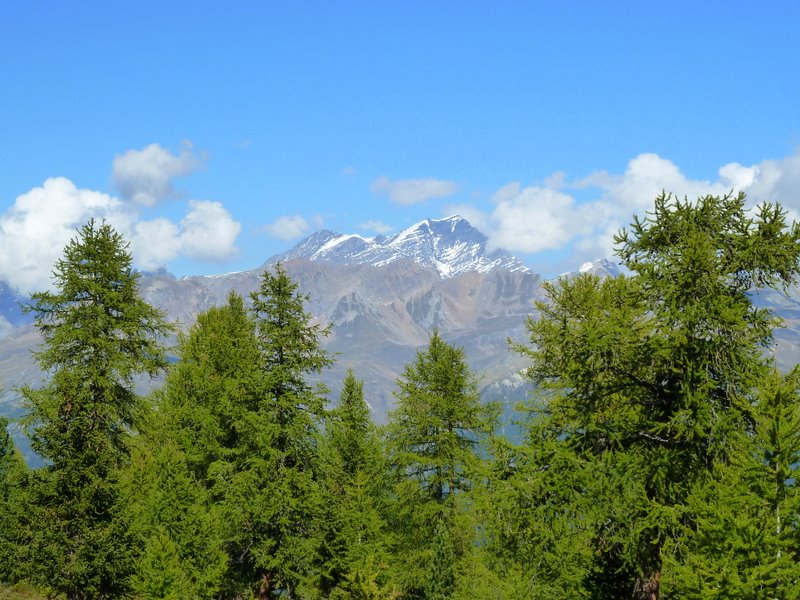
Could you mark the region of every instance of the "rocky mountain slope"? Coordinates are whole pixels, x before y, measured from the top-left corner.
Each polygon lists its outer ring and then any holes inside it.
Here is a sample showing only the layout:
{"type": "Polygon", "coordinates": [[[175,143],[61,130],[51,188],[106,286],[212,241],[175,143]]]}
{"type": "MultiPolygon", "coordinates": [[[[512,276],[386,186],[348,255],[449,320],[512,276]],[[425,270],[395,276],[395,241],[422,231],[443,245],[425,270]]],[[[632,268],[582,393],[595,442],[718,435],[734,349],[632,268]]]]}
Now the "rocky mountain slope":
{"type": "MultiPolygon", "coordinates": [[[[540,277],[503,250],[487,250],[487,238],[459,216],[438,220],[426,220],[395,235],[368,239],[320,231],[255,270],[218,275],[177,278],[165,273],[143,275],[140,285],[143,296],[186,330],[200,312],[224,302],[231,289],[246,297],[258,287],[262,271],[280,261],[310,299],[307,309],[319,323],[333,325],[332,334],[322,344],[337,357],[335,366],[321,377],[336,398],[345,371],[351,367],[365,382],[365,392],[378,422],[384,421],[393,403],[394,384],[407,362],[413,359],[416,350],[426,345],[429,333],[436,327],[445,339],[465,348],[485,395],[515,403],[525,394],[520,391],[525,360],[509,351],[507,339],[524,340],[524,322],[533,309],[533,301],[541,296],[540,277]]],[[[6,386],[0,401],[0,414],[20,414],[20,407],[14,387],[42,380],[29,351],[39,342],[29,318],[20,314],[11,290],[0,290],[0,315],[7,315],[8,324],[0,351],[0,379],[6,386]]]]}
{"type": "MultiPolygon", "coordinates": [[[[321,230],[254,270],[213,276],[176,278],[166,273],[144,275],[141,280],[142,295],[185,330],[200,312],[224,302],[231,289],[245,296],[257,289],[262,271],[280,261],[310,299],[307,309],[319,323],[334,325],[331,335],[322,344],[337,357],[335,366],[321,377],[336,398],[346,369],[351,368],[365,381],[365,393],[377,422],[383,422],[392,406],[395,381],[416,350],[426,345],[429,333],[436,327],[445,339],[464,348],[485,397],[505,401],[508,407],[526,396],[525,382],[520,373],[527,361],[509,350],[507,340],[526,341],[525,320],[533,313],[535,300],[543,298],[540,277],[503,250],[488,250],[486,237],[458,216],[445,219],[424,221],[391,237],[364,238],[321,230]]],[[[21,411],[16,386],[41,382],[42,375],[33,362],[30,351],[39,343],[29,315],[19,313],[18,298],[6,287],[0,287],[0,380],[3,384],[0,414],[19,415],[21,411]]],[[[788,294],[772,291],[753,292],[754,303],[772,308],[787,322],[787,329],[776,332],[775,356],[784,368],[800,361],[800,290],[791,290],[788,294]]],[[[618,266],[607,260],[584,264],[575,271],[616,276],[618,266]]],[[[153,385],[143,381],[142,390],[153,385]]]]}

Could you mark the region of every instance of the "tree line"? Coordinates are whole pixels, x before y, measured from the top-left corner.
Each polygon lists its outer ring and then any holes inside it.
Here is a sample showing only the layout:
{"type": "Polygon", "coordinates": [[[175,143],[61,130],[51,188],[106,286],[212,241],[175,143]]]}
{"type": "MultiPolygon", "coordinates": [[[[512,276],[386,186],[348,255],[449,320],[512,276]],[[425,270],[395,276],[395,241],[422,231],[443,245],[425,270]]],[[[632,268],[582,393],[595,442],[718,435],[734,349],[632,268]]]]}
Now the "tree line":
{"type": "Polygon", "coordinates": [[[482,400],[462,349],[449,344],[435,331],[396,383],[396,404],[385,427],[373,425],[361,381],[350,371],[334,408],[314,376],[334,362],[320,344],[330,329],[316,324],[305,310],[306,298],[280,265],[266,271],[248,300],[232,292],[224,305],[207,310],[178,341],[175,364],[169,364],[161,341],[172,331],[160,313],[141,299],[127,244],[108,224],[91,221],[79,230],[54,268],[54,291],[35,294],[28,306],[44,341],[35,358],[50,378],[44,387],[21,390],[29,411],[23,426],[46,466],[30,471],[3,426],[0,430],[0,583],[25,583],[67,600],[110,599],[523,599],[800,598],[800,509],[797,486],[800,451],[800,370],[779,374],[768,352],[779,318],[751,301],[754,289],[790,287],[800,276],[800,229],[778,205],[766,204],[748,212],[743,195],[707,196],[690,202],[662,193],[652,210],[614,238],[624,275],[607,279],[586,274],[544,283],[548,298],[528,322],[530,342],[511,346],[529,359],[535,395],[520,399],[519,418],[525,435],[518,444],[497,434],[498,406],[482,400]],[[163,386],[144,399],[134,393],[134,377],[167,372],[163,386]]]}

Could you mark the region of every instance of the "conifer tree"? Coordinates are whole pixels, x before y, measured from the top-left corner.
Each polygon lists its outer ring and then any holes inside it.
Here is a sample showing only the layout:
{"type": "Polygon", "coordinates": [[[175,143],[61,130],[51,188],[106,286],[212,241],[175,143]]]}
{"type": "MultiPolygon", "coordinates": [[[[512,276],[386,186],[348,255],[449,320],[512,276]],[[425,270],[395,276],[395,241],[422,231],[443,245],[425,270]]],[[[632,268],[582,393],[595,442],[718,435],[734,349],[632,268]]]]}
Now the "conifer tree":
{"type": "Polygon", "coordinates": [[[481,406],[475,379],[466,363],[463,350],[448,344],[434,331],[426,349],[418,352],[414,361],[406,365],[403,376],[397,383],[397,407],[391,414],[388,429],[390,456],[396,479],[393,527],[398,537],[396,552],[397,576],[405,593],[412,597],[448,597],[456,592],[456,564],[445,567],[443,560],[457,563],[469,555],[475,540],[474,523],[469,522],[470,506],[469,492],[473,489],[480,460],[480,441],[494,429],[496,416],[493,406],[481,406]]]}
{"type": "Polygon", "coordinates": [[[236,429],[249,411],[255,411],[258,407],[262,373],[260,363],[261,359],[255,324],[240,295],[230,292],[225,305],[211,308],[199,315],[187,335],[181,337],[178,348],[179,361],[169,373],[163,388],[154,395],[155,411],[154,434],[172,439],[185,454],[189,469],[196,479],[210,489],[214,484],[215,463],[234,460],[241,453],[242,433],[236,429]]]}
{"type": "Polygon", "coordinates": [[[800,475],[800,371],[796,368],[785,377],[774,371],[761,382],[754,406],[754,430],[733,446],[731,460],[715,466],[708,479],[698,482],[686,502],[693,518],[667,554],[664,588],[671,595],[687,599],[726,598],[765,598],[787,600],[800,596],[800,489],[798,482],[800,475]]]}
{"type": "Polygon", "coordinates": [[[127,442],[139,401],[134,391],[133,377],[142,374],[153,376],[167,364],[158,339],[169,331],[160,313],[141,299],[126,242],[107,224],[90,221],[66,247],[63,258],[56,262],[54,270],[55,291],[34,294],[27,309],[35,314],[37,328],[43,338],[43,346],[35,355],[40,368],[51,375],[49,383],[40,390],[22,390],[30,409],[29,430],[33,448],[48,464],[33,473],[29,500],[31,537],[28,548],[28,567],[33,581],[71,600],[118,597],[126,593],[133,554],[119,491],[118,475],[128,459],[127,442]]]}
{"type": "Polygon", "coordinates": [[[240,439],[230,459],[217,466],[214,473],[223,496],[222,505],[226,521],[231,527],[229,534],[229,552],[239,579],[255,583],[258,597],[267,599],[284,593],[294,598],[309,574],[314,556],[313,517],[319,511],[318,460],[317,438],[325,413],[325,388],[308,380],[331,364],[332,360],[320,345],[320,337],[330,330],[315,324],[303,308],[308,297],[298,292],[298,286],[279,264],[273,271],[264,272],[259,290],[251,295],[259,354],[257,364],[260,371],[256,399],[241,414],[233,426],[240,439]]]}
{"type": "Polygon", "coordinates": [[[163,388],[153,393],[153,404],[125,483],[131,491],[135,533],[143,540],[144,552],[135,565],[134,590],[144,598],[192,597],[199,598],[233,597],[250,589],[252,582],[239,580],[228,568],[233,559],[227,554],[229,538],[237,535],[238,523],[228,523],[223,517],[222,506],[229,500],[226,480],[217,476],[240,467],[243,460],[239,427],[248,411],[256,408],[260,374],[258,345],[255,335],[255,323],[248,313],[241,296],[231,292],[225,305],[201,313],[187,334],[181,337],[177,351],[180,360],[169,372],[163,388]]]}
{"type": "Polygon", "coordinates": [[[21,545],[24,541],[21,524],[24,520],[20,517],[26,510],[24,499],[27,475],[27,468],[8,431],[8,420],[0,416],[0,584],[18,582],[24,575],[20,561],[21,545]]]}
{"type": "Polygon", "coordinates": [[[134,447],[132,464],[123,480],[125,493],[129,499],[132,516],[129,530],[140,546],[140,552],[136,559],[131,588],[143,600],[165,600],[169,598],[192,598],[200,600],[217,598],[224,586],[229,558],[225,552],[219,508],[211,500],[209,490],[196,480],[188,466],[186,455],[169,435],[155,435],[151,433],[134,447]]]}
{"type": "Polygon", "coordinates": [[[321,491],[324,501],[321,512],[316,518],[319,538],[319,588],[325,596],[340,593],[358,578],[371,578],[377,587],[386,570],[388,561],[385,522],[382,515],[386,494],[385,463],[377,428],[370,419],[369,408],[363,396],[363,383],[349,370],[343,382],[343,387],[337,407],[330,411],[321,447],[321,491]]]}
{"type": "MultiPolygon", "coordinates": [[[[551,302],[539,304],[540,318],[529,323],[533,348],[523,349],[532,359],[531,376],[549,396],[541,415],[565,452],[590,465],[582,489],[605,511],[594,534],[593,548],[598,559],[586,589],[617,585],[612,594],[631,594],[638,600],[658,599],[666,543],[691,523],[687,503],[692,488],[718,465],[729,461],[736,441],[747,438],[756,389],[767,370],[762,351],[779,321],[767,311],[753,306],[747,294],[752,287],[773,287],[795,283],[799,271],[800,227],[786,224],[785,212],[777,205],[763,204],[752,217],[744,208],[745,196],[703,197],[694,202],[680,201],[664,193],[656,199],[654,211],[617,236],[618,254],[632,275],[603,280],[587,275],[545,284],[551,302]]],[[[531,467],[546,470],[547,462],[531,467]]]]}

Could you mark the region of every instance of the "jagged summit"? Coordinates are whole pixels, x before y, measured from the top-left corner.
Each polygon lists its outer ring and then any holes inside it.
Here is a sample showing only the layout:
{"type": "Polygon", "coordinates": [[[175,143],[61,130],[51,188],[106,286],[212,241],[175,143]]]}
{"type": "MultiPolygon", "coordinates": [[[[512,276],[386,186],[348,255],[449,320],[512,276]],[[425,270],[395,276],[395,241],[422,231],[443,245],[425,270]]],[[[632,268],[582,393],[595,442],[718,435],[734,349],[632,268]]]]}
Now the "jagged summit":
{"type": "Polygon", "coordinates": [[[596,260],[582,263],[575,271],[569,271],[561,274],[557,277],[565,277],[570,278],[582,274],[587,273],[604,277],[617,277],[622,271],[618,264],[606,259],[596,259],[596,260]]]}
{"type": "Polygon", "coordinates": [[[426,219],[394,235],[369,238],[354,234],[342,234],[326,230],[319,231],[304,239],[288,251],[273,258],[282,261],[296,258],[345,264],[366,264],[381,266],[400,260],[411,260],[426,267],[434,269],[444,278],[452,277],[471,271],[486,272],[498,269],[523,272],[528,270],[519,259],[500,249],[488,251],[487,246],[488,237],[472,226],[462,216],[455,215],[442,219],[426,219]]]}
{"type": "Polygon", "coordinates": [[[615,277],[621,273],[619,265],[607,259],[598,259],[593,261],[584,263],[578,268],[578,272],[583,273],[590,273],[595,275],[615,277]]]}

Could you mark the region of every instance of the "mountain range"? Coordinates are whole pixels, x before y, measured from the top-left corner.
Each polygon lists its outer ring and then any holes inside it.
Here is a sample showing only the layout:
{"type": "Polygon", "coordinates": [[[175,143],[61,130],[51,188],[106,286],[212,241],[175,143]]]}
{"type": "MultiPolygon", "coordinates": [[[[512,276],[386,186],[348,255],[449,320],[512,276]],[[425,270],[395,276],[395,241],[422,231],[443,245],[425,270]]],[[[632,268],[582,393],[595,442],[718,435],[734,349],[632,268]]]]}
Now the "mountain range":
{"type": "MultiPolygon", "coordinates": [[[[487,237],[458,215],[443,219],[422,221],[394,235],[369,238],[325,230],[317,232],[253,270],[209,276],[175,277],[167,273],[143,273],[140,282],[142,296],[186,331],[199,313],[224,302],[231,289],[246,297],[258,287],[263,270],[279,262],[310,298],[306,309],[319,324],[333,324],[332,333],[322,344],[336,359],[335,366],[320,377],[336,398],[348,367],[364,382],[365,396],[372,408],[375,421],[383,422],[392,406],[395,381],[418,349],[426,346],[430,332],[436,328],[445,340],[464,348],[484,397],[505,402],[508,407],[526,396],[526,381],[522,373],[528,361],[509,349],[508,340],[526,342],[526,319],[535,313],[534,301],[544,299],[541,277],[508,252],[489,246],[487,237]]],[[[17,417],[22,411],[16,387],[27,384],[37,385],[43,378],[30,353],[40,341],[29,315],[21,313],[18,302],[25,302],[6,285],[0,283],[0,379],[3,383],[0,413],[17,417]]],[[[800,290],[792,289],[785,293],[771,290],[753,292],[754,303],[774,309],[786,322],[787,328],[777,332],[774,352],[780,366],[794,365],[800,357],[800,290]]],[[[619,271],[612,261],[600,260],[580,265],[575,271],[614,277],[619,271]]],[[[142,392],[155,384],[142,381],[142,392]]]]}

